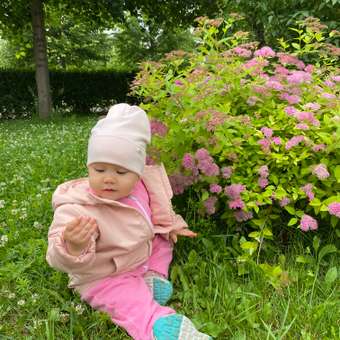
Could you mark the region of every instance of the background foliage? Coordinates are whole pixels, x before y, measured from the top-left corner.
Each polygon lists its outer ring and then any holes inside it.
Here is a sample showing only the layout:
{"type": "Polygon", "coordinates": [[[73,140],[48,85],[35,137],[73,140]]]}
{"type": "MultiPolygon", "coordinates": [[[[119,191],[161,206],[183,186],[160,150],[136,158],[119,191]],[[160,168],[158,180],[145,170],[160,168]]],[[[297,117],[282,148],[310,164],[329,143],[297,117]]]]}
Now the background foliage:
{"type": "MultiPolygon", "coordinates": [[[[65,114],[72,112],[83,114],[87,114],[90,112],[101,112],[114,103],[132,100],[132,98],[127,98],[127,94],[130,82],[134,75],[133,73],[109,71],[92,71],[94,72],[78,71],[63,72],[61,71],[52,71],[50,75],[55,108],[56,112],[65,114]]],[[[36,100],[34,71],[0,70],[0,114],[2,118],[11,118],[30,117],[35,110],[36,100]]]]}

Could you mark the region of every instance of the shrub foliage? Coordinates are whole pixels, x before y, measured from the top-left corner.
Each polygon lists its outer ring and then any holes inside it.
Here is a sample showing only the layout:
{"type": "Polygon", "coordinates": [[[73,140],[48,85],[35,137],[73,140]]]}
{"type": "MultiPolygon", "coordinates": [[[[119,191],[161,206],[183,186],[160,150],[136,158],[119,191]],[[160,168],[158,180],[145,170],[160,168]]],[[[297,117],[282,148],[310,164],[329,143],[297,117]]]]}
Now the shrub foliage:
{"type": "MultiPolygon", "coordinates": [[[[143,107],[152,116],[153,143],[150,149],[150,161],[163,161],[169,170],[174,191],[179,195],[190,188],[196,192],[202,212],[223,218],[230,231],[240,230],[240,224],[251,228],[247,238],[240,239],[245,259],[258,252],[264,239],[271,239],[284,230],[288,232],[322,229],[328,233],[336,230],[340,215],[339,185],[340,181],[339,150],[339,101],[340,77],[339,70],[328,61],[333,59],[328,56],[318,66],[304,63],[301,59],[301,50],[290,53],[286,51],[276,52],[269,47],[258,48],[257,43],[247,41],[247,32],[229,33],[237,17],[225,21],[200,18],[196,33],[199,44],[193,54],[175,50],[159,62],[145,62],[133,84],[132,93],[143,98],[143,107]]],[[[308,42],[301,41],[309,54],[308,42]]],[[[287,41],[285,49],[290,45],[287,41]]]]}

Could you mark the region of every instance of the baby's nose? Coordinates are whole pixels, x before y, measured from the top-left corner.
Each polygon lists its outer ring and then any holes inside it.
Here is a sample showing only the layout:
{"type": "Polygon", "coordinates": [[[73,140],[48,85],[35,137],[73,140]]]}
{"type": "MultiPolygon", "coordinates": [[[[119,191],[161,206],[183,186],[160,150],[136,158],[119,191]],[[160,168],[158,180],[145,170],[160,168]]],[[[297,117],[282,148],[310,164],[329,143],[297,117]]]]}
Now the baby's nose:
{"type": "Polygon", "coordinates": [[[108,176],[106,176],[104,180],[105,183],[114,183],[116,181],[114,176],[110,175],[108,176]]]}

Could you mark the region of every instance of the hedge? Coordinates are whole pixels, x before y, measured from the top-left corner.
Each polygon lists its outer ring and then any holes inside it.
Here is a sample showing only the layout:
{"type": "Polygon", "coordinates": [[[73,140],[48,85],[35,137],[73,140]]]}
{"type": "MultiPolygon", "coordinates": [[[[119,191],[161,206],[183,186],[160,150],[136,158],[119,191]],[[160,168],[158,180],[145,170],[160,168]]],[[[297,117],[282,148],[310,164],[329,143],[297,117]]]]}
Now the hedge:
{"type": "MultiPolygon", "coordinates": [[[[53,105],[55,109],[59,109],[65,112],[87,113],[96,109],[99,110],[115,102],[128,101],[128,95],[129,83],[134,77],[134,73],[128,73],[112,71],[80,72],[72,72],[50,71],[50,77],[53,105]]],[[[30,70],[0,70],[0,118],[14,118],[30,116],[36,112],[37,94],[35,79],[35,72],[30,70]]]]}

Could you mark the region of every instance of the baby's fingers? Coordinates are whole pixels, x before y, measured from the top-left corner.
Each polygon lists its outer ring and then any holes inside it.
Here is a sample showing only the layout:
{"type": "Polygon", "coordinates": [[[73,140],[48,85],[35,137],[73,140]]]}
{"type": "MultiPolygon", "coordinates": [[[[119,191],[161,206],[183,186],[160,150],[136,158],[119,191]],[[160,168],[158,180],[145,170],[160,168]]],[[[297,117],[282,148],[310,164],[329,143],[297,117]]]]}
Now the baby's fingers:
{"type": "Polygon", "coordinates": [[[81,220],[81,217],[77,217],[75,218],[66,224],[66,230],[71,232],[72,231],[78,226],[81,220]]]}
{"type": "Polygon", "coordinates": [[[176,231],[177,236],[178,235],[190,237],[196,237],[197,235],[198,234],[194,232],[189,229],[183,229],[176,231]]]}

